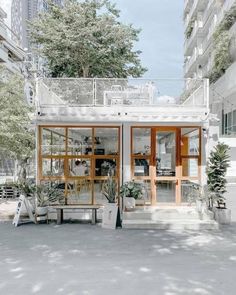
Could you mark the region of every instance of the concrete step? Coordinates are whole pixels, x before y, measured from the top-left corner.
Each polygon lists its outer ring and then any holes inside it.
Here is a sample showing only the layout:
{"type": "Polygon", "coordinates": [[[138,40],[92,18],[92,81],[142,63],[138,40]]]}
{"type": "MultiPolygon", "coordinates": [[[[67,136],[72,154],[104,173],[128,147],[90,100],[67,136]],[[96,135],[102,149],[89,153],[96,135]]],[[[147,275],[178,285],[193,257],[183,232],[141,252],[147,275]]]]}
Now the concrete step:
{"type": "Polygon", "coordinates": [[[123,219],[126,220],[134,220],[138,219],[145,220],[152,220],[156,221],[161,220],[213,220],[214,217],[212,212],[208,211],[201,213],[199,213],[195,208],[193,209],[182,209],[184,210],[176,209],[159,209],[143,210],[139,209],[134,211],[124,212],[123,213],[123,219]]]}
{"type": "Polygon", "coordinates": [[[138,220],[123,220],[122,224],[122,228],[127,229],[155,229],[176,230],[199,230],[204,229],[209,230],[218,229],[219,227],[218,223],[213,220],[161,220],[157,221],[151,220],[144,220],[140,219],[140,220],[136,219],[138,220]]]}

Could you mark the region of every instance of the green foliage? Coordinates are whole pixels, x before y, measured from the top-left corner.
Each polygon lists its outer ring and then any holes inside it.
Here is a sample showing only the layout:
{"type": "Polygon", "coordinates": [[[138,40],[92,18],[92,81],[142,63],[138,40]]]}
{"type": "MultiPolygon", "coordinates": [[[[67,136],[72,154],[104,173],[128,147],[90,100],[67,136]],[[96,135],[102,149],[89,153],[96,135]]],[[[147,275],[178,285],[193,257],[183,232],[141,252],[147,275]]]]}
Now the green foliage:
{"type": "Polygon", "coordinates": [[[134,199],[138,199],[142,198],[143,192],[143,187],[141,183],[137,183],[133,181],[129,181],[122,185],[120,189],[120,195],[123,197],[133,197],[134,199]]]}
{"type": "Polygon", "coordinates": [[[225,202],[224,194],[226,193],[226,175],[227,169],[229,166],[229,146],[223,143],[218,143],[212,151],[211,151],[209,159],[207,165],[206,174],[207,172],[207,181],[208,189],[214,202],[215,200],[218,204],[218,207],[219,205],[225,202]]]}
{"type": "Polygon", "coordinates": [[[15,159],[19,161],[23,166],[32,155],[35,147],[34,140],[34,132],[29,130],[31,121],[30,116],[30,112],[32,111],[28,106],[25,100],[24,91],[24,81],[19,75],[9,76],[9,79],[2,78],[4,75],[4,69],[0,67],[0,137],[0,145],[2,153],[7,157],[15,159]]]}
{"type": "Polygon", "coordinates": [[[117,184],[115,180],[112,176],[112,174],[109,174],[108,178],[104,183],[102,189],[102,194],[105,196],[109,203],[116,203],[117,191],[117,184]]]}
{"type": "Polygon", "coordinates": [[[224,17],[222,21],[218,26],[213,36],[214,40],[215,55],[214,56],[214,65],[212,71],[209,76],[210,83],[213,83],[217,81],[225,72],[228,67],[232,64],[232,60],[230,54],[230,42],[229,29],[232,27],[236,20],[236,4],[234,4],[228,12],[226,12],[224,17]]]}
{"type": "Polygon", "coordinates": [[[194,27],[195,19],[195,18],[191,20],[188,25],[185,33],[187,39],[189,39],[192,33],[194,27]]]}
{"type": "Polygon", "coordinates": [[[52,204],[55,203],[55,204],[60,203],[60,204],[64,202],[64,194],[63,190],[59,189],[58,189],[56,185],[51,186],[43,185],[37,185],[35,191],[36,195],[37,205],[39,207],[44,207],[52,204]]]}
{"type": "Polygon", "coordinates": [[[51,185],[53,186],[45,185],[36,185],[36,184],[26,180],[27,181],[19,181],[19,182],[15,184],[15,186],[21,194],[22,194],[27,197],[33,197],[38,207],[45,207],[54,203],[64,203],[64,194],[63,190],[59,189],[56,184],[51,185]]]}
{"type": "Polygon", "coordinates": [[[132,25],[125,25],[120,22],[119,17],[119,12],[113,4],[108,0],[88,0],[82,1],[70,0],[66,0],[62,8],[49,1],[48,10],[40,15],[37,19],[30,24],[31,36],[31,40],[39,54],[46,57],[51,75],[55,77],[65,76],[70,77],[114,77],[125,78],[129,76],[139,77],[147,70],[141,66],[139,56],[141,52],[133,49],[134,42],[138,41],[139,29],[135,29],[132,25]]]}

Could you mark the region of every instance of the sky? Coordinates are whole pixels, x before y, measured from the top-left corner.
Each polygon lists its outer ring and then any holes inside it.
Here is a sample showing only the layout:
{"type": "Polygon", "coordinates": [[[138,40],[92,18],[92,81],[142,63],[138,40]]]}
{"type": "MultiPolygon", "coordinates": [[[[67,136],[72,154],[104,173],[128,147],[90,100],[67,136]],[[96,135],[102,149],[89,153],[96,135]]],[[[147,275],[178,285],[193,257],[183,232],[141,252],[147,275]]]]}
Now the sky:
{"type": "MultiPolygon", "coordinates": [[[[127,24],[132,23],[135,28],[141,28],[142,30],[139,36],[139,41],[136,45],[136,48],[142,51],[141,57],[142,65],[149,69],[144,76],[146,78],[158,79],[159,78],[183,78],[183,38],[184,34],[182,17],[183,13],[183,0],[114,0],[111,2],[116,3],[121,12],[121,21],[127,24]]],[[[10,15],[10,6],[11,0],[0,0],[0,6],[10,15]]]]}

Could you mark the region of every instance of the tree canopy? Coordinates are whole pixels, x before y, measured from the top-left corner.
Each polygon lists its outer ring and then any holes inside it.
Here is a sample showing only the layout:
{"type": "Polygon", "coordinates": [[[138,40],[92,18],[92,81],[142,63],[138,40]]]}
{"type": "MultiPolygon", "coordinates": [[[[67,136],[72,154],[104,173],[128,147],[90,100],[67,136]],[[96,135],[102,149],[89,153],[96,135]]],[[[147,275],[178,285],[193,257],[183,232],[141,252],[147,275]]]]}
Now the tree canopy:
{"type": "MultiPolygon", "coordinates": [[[[20,161],[25,161],[32,156],[33,151],[35,146],[34,141],[34,132],[30,130],[30,109],[27,104],[25,100],[24,89],[24,82],[22,78],[17,75],[13,75],[6,79],[0,79],[0,148],[5,157],[16,159],[20,161]]],[[[4,69],[0,68],[1,77],[5,76],[3,75],[4,69]]]]}
{"type": "Polygon", "coordinates": [[[139,56],[141,51],[134,49],[134,45],[138,38],[141,29],[136,29],[131,25],[122,24],[119,19],[119,10],[108,0],[86,0],[82,1],[74,0],[65,0],[63,6],[55,5],[52,0],[48,0],[48,10],[40,14],[30,25],[31,37],[31,41],[34,47],[39,54],[46,58],[50,74],[54,77],[66,76],[71,77],[114,77],[125,78],[130,76],[135,77],[140,77],[146,70],[141,64],[139,56]]]}

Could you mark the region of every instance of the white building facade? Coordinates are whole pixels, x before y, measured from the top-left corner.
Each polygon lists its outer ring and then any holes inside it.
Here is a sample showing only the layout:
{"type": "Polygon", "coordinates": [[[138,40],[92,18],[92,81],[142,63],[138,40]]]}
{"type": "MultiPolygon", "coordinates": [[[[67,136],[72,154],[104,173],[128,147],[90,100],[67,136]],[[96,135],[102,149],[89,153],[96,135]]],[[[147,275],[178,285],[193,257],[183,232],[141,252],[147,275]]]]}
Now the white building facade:
{"type": "MultiPolygon", "coordinates": [[[[228,180],[231,182],[236,182],[236,82],[235,78],[236,74],[236,44],[235,40],[236,32],[236,0],[185,0],[184,5],[184,16],[185,38],[184,48],[185,54],[184,78],[210,78],[210,108],[212,113],[217,114],[220,137],[220,140],[228,144],[231,149],[231,166],[228,170],[228,180]]],[[[193,85],[192,91],[195,90],[193,85]]]]}
{"type": "MultiPolygon", "coordinates": [[[[181,89],[186,81],[174,80],[108,79],[48,79],[37,80],[36,102],[37,108],[36,118],[37,134],[37,183],[57,184],[65,192],[65,205],[103,205],[107,202],[102,192],[104,184],[107,180],[111,168],[113,172],[113,176],[117,183],[117,193],[122,184],[128,181],[134,180],[143,184],[144,189],[142,199],[136,201],[136,207],[143,208],[152,208],[158,206],[170,206],[174,208],[183,206],[188,210],[191,203],[192,190],[194,185],[201,185],[206,183],[205,170],[206,160],[213,140],[208,137],[211,115],[209,111],[208,80],[199,80],[199,88],[186,99],[184,103],[180,103],[180,98],[173,89],[181,89]],[[87,168],[77,169],[77,165],[83,165],[87,168]],[[83,175],[77,171],[83,171],[83,175]]],[[[124,220],[130,225],[135,225],[134,216],[131,220],[124,220]]],[[[181,211],[180,218],[192,215],[181,211]]],[[[150,216],[150,221],[144,220],[142,226],[149,222],[154,222],[150,216]]],[[[170,215],[168,211],[166,216],[169,224],[170,215]]]]}

